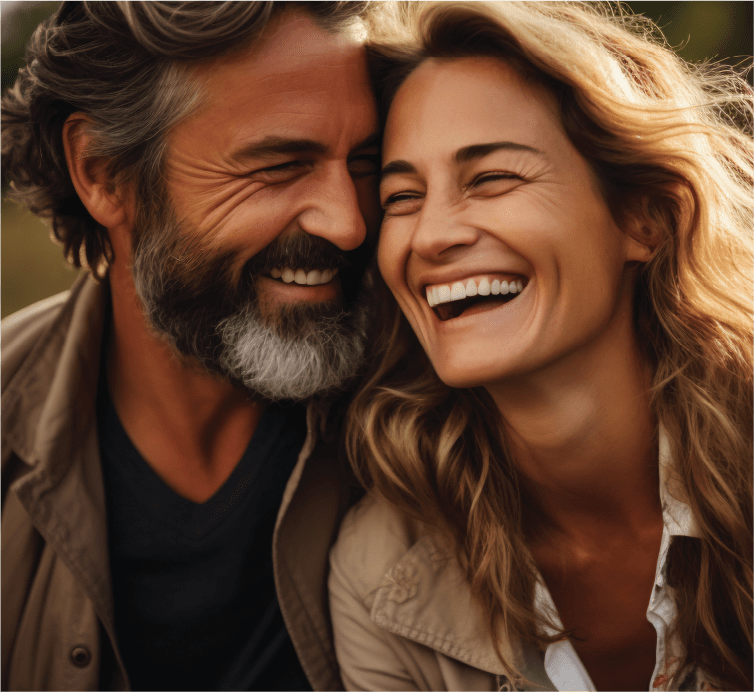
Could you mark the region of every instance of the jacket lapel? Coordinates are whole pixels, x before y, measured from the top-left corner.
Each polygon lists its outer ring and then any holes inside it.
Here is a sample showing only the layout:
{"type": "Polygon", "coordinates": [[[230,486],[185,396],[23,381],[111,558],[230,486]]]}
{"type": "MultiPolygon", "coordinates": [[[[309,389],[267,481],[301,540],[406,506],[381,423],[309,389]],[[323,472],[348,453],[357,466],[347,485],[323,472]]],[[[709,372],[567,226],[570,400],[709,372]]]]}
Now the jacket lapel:
{"type": "Polygon", "coordinates": [[[9,487],[24,507],[36,529],[83,586],[107,632],[114,642],[114,617],[108,558],[105,501],[96,425],[96,391],[108,288],[84,275],[74,283],[65,305],[48,330],[44,332],[19,369],[2,397],[2,420],[5,452],[12,451],[26,466],[9,487]]]}
{"type": "MultiPolygon", "coordinates": [[[[416,543],[393,568],[386,573],[376,593],[370,618],[383,629],[434,649],[452,658],[495,675],[505,675],[506,671],[496,653],[489,635],[489,623],[483,611],[474,599],[457,561],[436,545],[429,536],[425,536],[416,543]]],[[[523,654],[519,642],[509,642],[507,637],[500,636],[502,655],[519,668],[523,666],[523,654]]]]}
{"type": "Polygon", "coordinates": [[[314,690],[343,689],[335,656],[327,596],[328,554],[348,505],[349,492],[343,471],[339,468],[336,443],[322,441],[320,434],[325,412],[321,405],[310,403],[307,412],[308,435],[287,485],[278,515],[273,541],[273,562],[276,586],[281,610],[291,638],[305,672],[314,690]]]}

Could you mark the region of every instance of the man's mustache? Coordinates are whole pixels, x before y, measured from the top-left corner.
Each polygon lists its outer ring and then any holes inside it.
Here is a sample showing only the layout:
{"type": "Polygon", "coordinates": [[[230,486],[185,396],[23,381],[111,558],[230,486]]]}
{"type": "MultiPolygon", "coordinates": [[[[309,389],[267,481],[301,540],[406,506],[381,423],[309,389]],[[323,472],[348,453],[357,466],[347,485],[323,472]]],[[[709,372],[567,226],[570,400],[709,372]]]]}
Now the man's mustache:
{"type": "Polygon", "coordinates": [[[289,267],[295,270],[302,269],[307,272],[313,269],[339,269],[342,289],[347,303],[355,299],[370,251],[366,243],[353,251],[343,251],[328,240],[302,232],[282,238],[277,238],[244,263],[239,276],[234,270],[237,260],[237,249],[212,253],[196,239],[177,236],[173,243],[162,248],[161,272],[164,285],[160,292],[160,306],[166,316],[177,311],[187,315],[200,310],[217,315],[219,320],[257,300],[257,281],[259,277],[269,275],[271,270],[289,267]]]}
{"type": "Polygon", "coordinates": [[[244,267],[244,275],[249,276],[256,276],[269,274],[271,270],[289,267],[295,270],[302,269],[307,272],[314,269],[340,269],[351,265],[350,253],[342,250],[326,239],[302,232],[283,239],[277,239],[251,258],[244,267]]]}

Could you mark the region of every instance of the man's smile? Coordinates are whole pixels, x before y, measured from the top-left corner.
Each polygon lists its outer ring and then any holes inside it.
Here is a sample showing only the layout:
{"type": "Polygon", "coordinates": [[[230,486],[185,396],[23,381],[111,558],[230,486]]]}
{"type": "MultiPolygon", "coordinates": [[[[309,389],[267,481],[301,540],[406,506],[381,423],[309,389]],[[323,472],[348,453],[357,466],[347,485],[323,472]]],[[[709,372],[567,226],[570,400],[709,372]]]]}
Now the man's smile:
{"type": "Polygon", "coordinates": [[[257,277],[257,283],[266,300],[271,298],[286,302],[303,302],[338,301],[342,300],[342,290],[337,268],[336,270],[313,270],[306,273],[298,269],[294,274],[298,274],[300,280],[303,273],[304,281],[291,280],[286,282],[284,277],[289,275],[281,273],[281,278],[263,275],[257,277]],[[316,279],[319,272],[319,279],[317,283],[308,283],[307,279],[309,275],[314,274],[316,279]]]}
{"type": "Polygon", "coordinates": [[[301,285],[305,285],[314,286],[328,283],[337,273],[338,269],[314,269],[307,271],[303,269],[294,269],[288,266],[281,268],[275,268],[270,271],[270,277],[285,283],[295,283],[301,285]]]}

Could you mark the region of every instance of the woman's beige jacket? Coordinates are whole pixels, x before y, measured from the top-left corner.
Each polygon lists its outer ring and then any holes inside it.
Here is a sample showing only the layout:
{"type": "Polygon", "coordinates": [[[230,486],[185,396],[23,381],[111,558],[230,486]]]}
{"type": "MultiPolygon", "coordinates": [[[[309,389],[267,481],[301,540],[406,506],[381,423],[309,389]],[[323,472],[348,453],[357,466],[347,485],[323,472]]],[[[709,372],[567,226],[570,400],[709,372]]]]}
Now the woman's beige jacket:
{"type": "MultiPolygon", "coordinates": [[[[526,677],[510,679],[496,654],[489,633],[487,617],[473,598],[458,563],[416,522],[411,521],[386,502],[367,496],[350,511],[342,523],[339,537],[330,554],[331,568],[329,579],[330,604],[336,652],[346,690],[531,690],[588,691],[596,689],[570,641],[565,638],[548,645],[544,652],[532,645],[498,636],[503,655],[526,677]]],[[[660,430],[660,494],[663,510],[664,528],[654,583],[647,610],[647,618],[657,632],[656,664],[648,688],[654,692],[674,689],[698,691],[723,689],[694,664],[683,672],[680,688],[670,687],[682,657],[682,646],[669,628],[676,615],[676,606],[665,577],[669,544],[674,536],[697,536],[697,529],[688,505],[677,499],[680,495],[668,478],[669,456],[667,440],[660,430]]],[[[534,608],[559,626],[559,617],[543,580],[535,586],[534,608]]]]}
{"type": "MultiPolygon", "coordinates": [[[[388,504],[367,496],[351,510],[342,524],[338,541],[331,551],[330,602],[337,654],[345,689],[366,690],[496,690],[513,689],[487,635],[487,620],[474,601],[456,561],[449,558],[417,524],[405,518],[388,504]]],[[[509,647],[502,652],[518,660],[523,651],[509,647]]],[[[541,679],[542,689],[555,689],[547,679],[541,679]]]]}

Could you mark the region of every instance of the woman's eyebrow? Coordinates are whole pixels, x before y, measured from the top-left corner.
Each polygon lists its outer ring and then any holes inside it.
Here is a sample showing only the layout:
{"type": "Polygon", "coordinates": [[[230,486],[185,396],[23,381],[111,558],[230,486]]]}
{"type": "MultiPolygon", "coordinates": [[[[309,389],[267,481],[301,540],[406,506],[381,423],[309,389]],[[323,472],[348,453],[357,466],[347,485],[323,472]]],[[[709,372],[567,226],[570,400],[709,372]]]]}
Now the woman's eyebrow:
{"type": "Polygon", "coordinates": [[[546,156],[543,152],[531,146],[509,141],[496,142],[471,145],[460,149],[454,154],[454,161],[457,163],[466,163],[483,157],[500,150],[523,151],[536,154],[542,156],[546,156]]]}
{"type": "MultiPolygon", "coordinates": [[[[476,160],[499,150],[522,151],[546,157],[543,152],[531,146],[509,141],[496,142],[470,145],[457,150],[453,157],[455,163],[460,164],[476,160]]],[[[417,171],[414,165],[405,160],[395,160],[386,164],[381,171],[381,181],[392,174],[411,174],[417,171]]]]}
{"type": "Polygon", "coordinates": [[[414,165],[404,160],[395,160],[386,164],[381,171],[381,180],[382,180],[391,175],[405,173],[416,173],[416,169],[414,165]]]}

